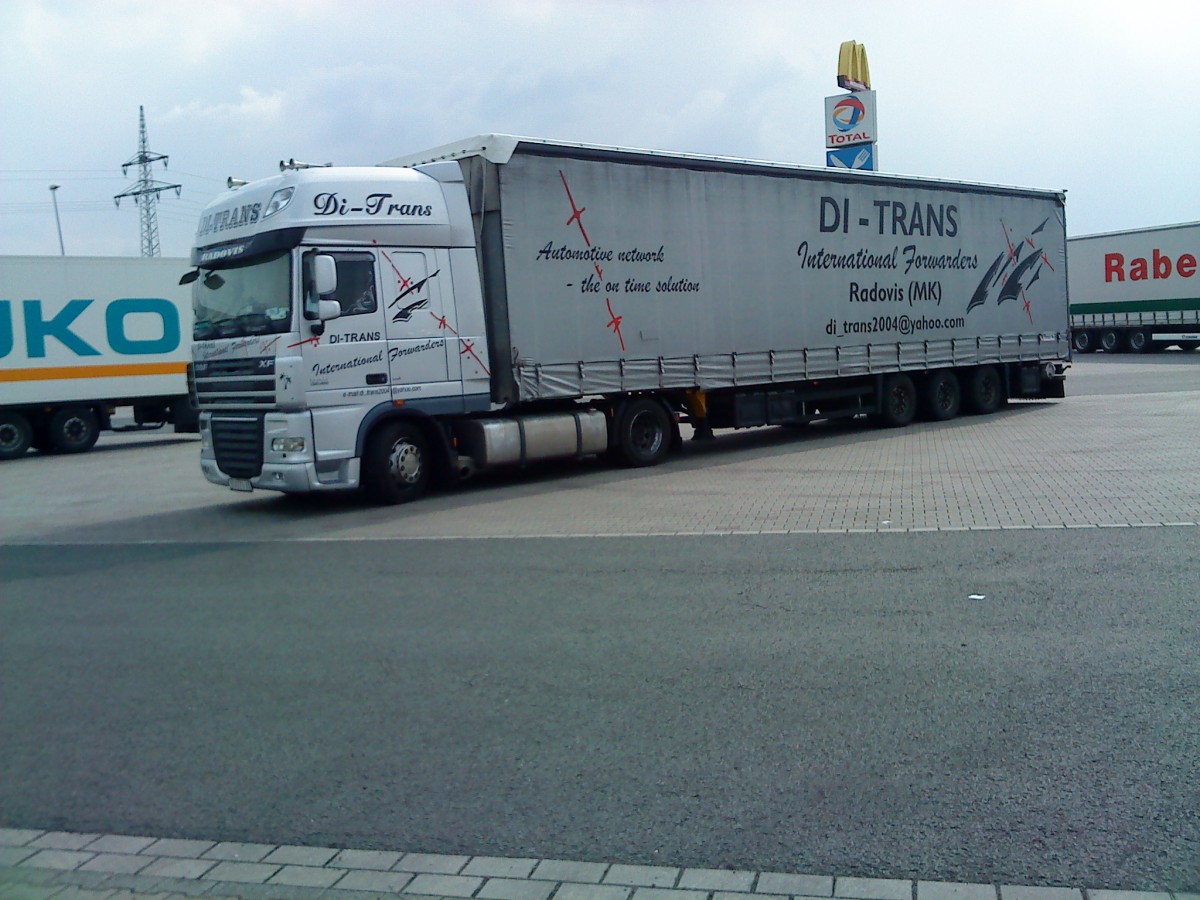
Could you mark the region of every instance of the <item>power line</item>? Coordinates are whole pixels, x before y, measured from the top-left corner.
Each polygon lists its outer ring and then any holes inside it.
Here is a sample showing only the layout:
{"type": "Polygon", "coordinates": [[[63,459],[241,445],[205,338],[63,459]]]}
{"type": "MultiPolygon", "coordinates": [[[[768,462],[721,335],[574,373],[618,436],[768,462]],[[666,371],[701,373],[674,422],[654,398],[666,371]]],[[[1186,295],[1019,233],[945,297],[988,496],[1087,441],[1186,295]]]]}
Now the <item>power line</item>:
{"type": "Polygon", "coordinates": [[[225,179],[217,178],[179,170],[177,168],[176,172],[181,175],[186,175],[190,177],[197,178],[206,181],[211,181],[218,184],[223,185],[225,184],[225,179]]]}
{"type": "MultiPolygon", "coordinates": [[[[47,176],[53,176],[61,180],[115,180],[117,176],[109,170],[32,169],[13,169],[9,170],[0,170],[0,181],[20,181],[43,182],[47,176]]],[[[225,179],[175,169],[177,174],[224,186],[225,179]]]]}
{"type": "Polygon", "coordinates": [[[76,174],[70,171],[56,170],[46,170],[44,174],[27,174],[11,175],[0,171],[0,180],[12,182],[22,181],[37,182],[44,182],[48,176],[54,177],[61,181],[75,181],[114,180],[118,177],[110,172],[106,174],[76,174]]]}
{"type": "Polygon", "coordinates": [[[156,257],[160,255],[156,209],[160,192],[174,189],[178,198],[183,186],[159,181],[152,178],[152,163],[161,161],[166,169],[168,157],[149,150],[143,105],[139,107],[139,151],[121,167],[124,175],[132,165],[138,165],[140,176],[135,185],[116,195],[114,200],[118,207],[122,198],[128,196],[133,197],[141,212],[141,256],[146,257],[156,257]]]}
{"type": "Polygon", "coordinates": [[[111,174],[110,170],[104,169],[100,170],[92,169],[67,169],[58,168],[54,169],[6,169],[0,170],[0,178],[9,173],[39,175],[57,174],[61,175],[78,173],[97,174],[111,174]]]}
{"type": "MultiPolygon", "coordinates": [[[[60,204],[61,209],[65,212],[81,213],[92,212],[111,212],[112,208],[108,206],[107,201],[69,201],[60,204]]],[[[37,214],[44,214],[46,210],[46,205],[30,202],[24,203],[0,203],[0,210],[6,215],[37,214]]]]}
{"type": "MultiPolygon", "coordinates": [[[[60,207],[64,210],[82,211],[95,210],[112,212],[113,208],[107,200],[79,200],[60,202],[60,207]]],[[[13,213],[45,211],[46,204],[33,201],[14,201],[12,202],[0,202],[0,210],[13,213]]],[[[181,207],[190,213],[202,210],[206,204],[196,201],[181,201],[181,207]]],[[[161,212],[163,216],[170,214],[165,208],[161,212]]]]}

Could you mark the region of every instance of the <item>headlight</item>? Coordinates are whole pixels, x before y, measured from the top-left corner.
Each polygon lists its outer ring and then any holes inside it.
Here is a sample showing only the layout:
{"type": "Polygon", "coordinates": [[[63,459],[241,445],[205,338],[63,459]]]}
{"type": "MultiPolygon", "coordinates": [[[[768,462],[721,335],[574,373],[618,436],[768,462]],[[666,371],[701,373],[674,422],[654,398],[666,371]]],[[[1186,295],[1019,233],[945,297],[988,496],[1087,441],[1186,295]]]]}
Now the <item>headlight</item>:
{"type": "Polygon", "coordinates": [[[274,192],[264,211],[262,218],[265,219],[284,209],[291,201],[295,191],[295,187],[287,187],[274,192]]]}
{"type": "Polygon", "coordinates": [[[272,449],[274,452],[287,453],[302,453],[305,448],[305,439],[301,437],[283,437],[272,439],[272,449]]]}

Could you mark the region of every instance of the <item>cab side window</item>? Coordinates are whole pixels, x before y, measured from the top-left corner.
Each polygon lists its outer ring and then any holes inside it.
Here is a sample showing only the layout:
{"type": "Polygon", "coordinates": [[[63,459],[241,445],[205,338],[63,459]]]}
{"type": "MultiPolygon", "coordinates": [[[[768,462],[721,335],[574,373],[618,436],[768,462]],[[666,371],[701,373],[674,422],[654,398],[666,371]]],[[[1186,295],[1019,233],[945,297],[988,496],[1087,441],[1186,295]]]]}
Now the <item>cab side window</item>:
{"type": "Polygon", "coordinates": [[[375,280],[373,255],[362,253],[331,253],[336,262],[338,280],[336,298],[341,307],[341,316],[346,316],[376,312],[377,308],[377,296],[375,280]]]}

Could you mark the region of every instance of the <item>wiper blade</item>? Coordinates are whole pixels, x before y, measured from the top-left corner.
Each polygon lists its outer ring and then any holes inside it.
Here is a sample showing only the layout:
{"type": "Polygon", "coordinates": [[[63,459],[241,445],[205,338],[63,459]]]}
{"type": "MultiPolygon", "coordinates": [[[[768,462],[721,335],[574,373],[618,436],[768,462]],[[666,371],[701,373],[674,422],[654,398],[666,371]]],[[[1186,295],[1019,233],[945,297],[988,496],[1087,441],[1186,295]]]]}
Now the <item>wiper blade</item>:
{"type": "Polygon", "coordinates": [[[236,321],[236,317],[224,317],[220,318],[195,320],[193,327],[193,340],[208,340],[220,336],[230,336],[234,329],[230,327],[236,321]]]}
{"type": "Polygon", "coordinates": [[[224,318],[204,319],[199,319],[195,321],[195,326],[202,326],[215,327],[228,322],[234,321],[234,317],[222,317],[224,318]]]}

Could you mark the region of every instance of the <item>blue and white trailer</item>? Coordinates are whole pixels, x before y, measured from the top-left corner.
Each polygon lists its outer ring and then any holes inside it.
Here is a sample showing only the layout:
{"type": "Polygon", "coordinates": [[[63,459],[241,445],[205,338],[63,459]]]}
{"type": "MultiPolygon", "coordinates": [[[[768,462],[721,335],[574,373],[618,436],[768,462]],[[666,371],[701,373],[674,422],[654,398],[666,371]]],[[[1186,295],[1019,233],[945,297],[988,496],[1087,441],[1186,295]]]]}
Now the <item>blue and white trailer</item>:
{"type": "Polygon", "coordinates": [[[192,315],[190,291],[177,283],[187,260],[163,258],[0,256],[0,461],[20,457],[33,446],[43,452],[75,453],[91,449],[101,431],[111,427],[111,416],[117,407],[131,407],[134,421],[139,425],[174,424],[179,431],[196,431],[197,413],[189,397],[192,315]]]}

